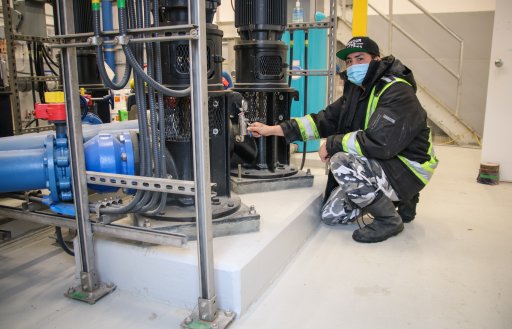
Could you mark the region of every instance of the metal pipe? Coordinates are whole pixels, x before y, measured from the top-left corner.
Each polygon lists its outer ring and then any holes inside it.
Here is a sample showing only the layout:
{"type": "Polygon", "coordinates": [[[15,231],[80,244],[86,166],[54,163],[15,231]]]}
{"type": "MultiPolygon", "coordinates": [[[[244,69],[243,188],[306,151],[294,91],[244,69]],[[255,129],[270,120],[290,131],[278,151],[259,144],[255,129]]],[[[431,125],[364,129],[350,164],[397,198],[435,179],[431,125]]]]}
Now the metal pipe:
{"type": "MultiPolygon", "coordinates": [[[[92,231],[91,224],[89,218],[89,210],[88,195],[85,172],[84,155],[84,147],[81,138],[82,134],[81,117],[80,111],[75,110],[80,108],[79,99],[77,66],[76,53],[76,49],[72,48],[65,48],[61,50],[62,63],[63,86],[66,102],[67,130],[69,144],[70,166],[72,177],[72,186],[76,215],[77,231],[79,250],[76,254],[80,254],[81,270],[81,280],[83,291],[93,291],[99,288],[99,282],[96,270],[92,231]]],[[[74,33],[74,24],[73,1],[59,0],[57,4],[62,15],[62,22],[61,26],[63,34],[70,33],[74,33]]]]}
{"type": "Polygon", "coordinates": [[[389,16],[390,22],[388,25],[388,53],[391,54],[392,52],[392,47],[393,23],[393,0],[390,0],[389,3],[389,16]]]}
{"type": "MultiPolygon", "coordinates": [[[[109,31],[113,30],[113,21],[112,4],[112,0],[101,0],[102,17],[102,21],[103,25],[102,26],[104,31],[109,31]]],[[[105,58],[106,62],[115,74],[116,76],[116,69],[115,58],[114,47],[108,44],[104,46],[106,51],[105,58]]]]}
{"type": "Polygon", "coordinates": [[[430,18],[442,28],[452,36],[460,42],[463,42],[463,39],[459,36],[452,30],[438,19],[429,12],[415,0],[407,0],[413,4],[419,9],[427,16],[430,18]]]}
{"type": "Polygon", "coordinates": [[[129,43],[137,43],[156,42],[170,41],[185,40],[189,40],[198,39],[197,35],[190,35],[185,35],[167,36],[161,37],[157,37],[137,38],[129,39],[129,43]]]}
{"type": "MultiPolygon", "coordinates": [[[[186,245],[188,240],[187,236],[181,234],[158,231],[144,228],[123,226],[115,224],[104,225],[97,223],[92,223],[92,229],[94,233],[103,234],[111,237],[129,240],[169,246],[182,247],[186,245]]],[[[42,212],[28,212],[14,207],[0,206],[0,216],[19,220],[23,220],[48,225],[63,227],[71,229],[77,229],[76,220],[59,215],[42,212]]]]}
{"type": "Polygon", "coordinates": [[[460,45],[459,58],[459,74],[457,86],[457,96],[456,101],[455,116],[459,116],[460,107],[462,92],[462,81],[463,61],[463,43],[462,41],[460,45]]]}
{"type": "MultiPolygon", "coordinates": [[[[189,24],[181,25],[165,26],[149,28],[137,28],[127,29],[126,32],[129,35],[134,34],[156,32],[163,32],[161,33],[170,32],[176,32],[189,31],[197,28],[197,26],[189,24]]],[[[61,35],[54,36],[53,38],[59,40],[64,40],[82,38],[86,38],[94,36],[94,32],[88,32],[86,33],[81,33],[61,35]]],[[[102,31],[100,35],[103,36],[115,36],[119,35],[119,30],[113,30],[111,31],[102,31]]]]}
{"type": "Polygon", "coordinates": [[[44,159],[47,158],[45,149],[41,148],[42,149],[19,150],[0,151],[0,183],[0,193],[19,191],[23,191],[39,189],[45,189],[47,182],[46,174],[48,169],[44,164],[44,159]]]}
{"type": "Polygon", "coordinates": [[[206,40],[206,24],[205,1],[189,1],[189,15],[192,24],[197,25],[199,30],[199,39],[189,41],[191,68],[190,78],[192,86],[191,98],[192,112],[194,163],[194,169],[196,185],[196,193],[195,197],[196,203],[197,232],[198,250],[198,263],[200,279],[199,316],[202,320],[211,321],[215,319],[217,311],[215,300],[213,253],[212,215],[211,202],[209,148],[209,134],[207,104],[208,100],[206,54],[207,47],[206,40]]]}
{"type": "Polygon", "coordinates": [[[368,0],[357,0],[353,2],[353,11],[352,16],[353,14],[352,25],[352,37],[359,36],[367,36],[367,26],[368,16],[367,12],[368,6],[368,0]]]}
{"type": "Polygon", "coordinates": [[[329,63],[328,88],[328,95],[327,104],[330,104],[334,102],[335,92],[335,85],[334,78],[336,74],[336,44],[337,36],[336,38],[337,28],[337,0],[330,0],[330,13],[329,17],[330,21],[329,38],[329,63]]]}

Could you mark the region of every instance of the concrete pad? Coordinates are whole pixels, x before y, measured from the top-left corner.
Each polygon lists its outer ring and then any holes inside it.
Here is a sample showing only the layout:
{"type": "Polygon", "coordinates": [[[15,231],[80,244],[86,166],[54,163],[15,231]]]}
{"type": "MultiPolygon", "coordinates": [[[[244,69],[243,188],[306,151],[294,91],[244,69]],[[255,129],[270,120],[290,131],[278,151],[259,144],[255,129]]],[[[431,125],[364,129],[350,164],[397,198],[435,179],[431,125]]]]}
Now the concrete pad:
{"type": "MultiPolygon", "coordinates": [[[[244,194],[242,200],[245,204],[253,205],[261,217],[260,232],[215,238],[213,242],[214,254],[216,295],[219,308],[226,310],[232,310],[241,315],[256,301],[292,259],[300,248],[316,230],[320,222],[319,216],[326,175],[315,176],[313,187],[262,193],[244,194]]],[[[177,307],[191,309],[196,307],[198,295],[197,242],[189,242],[185,248],[177,248],[134,243],[97,236],[95,243],[98,274],[102,282],[113,282],[119,290],[164,301],[177,307]]]]}

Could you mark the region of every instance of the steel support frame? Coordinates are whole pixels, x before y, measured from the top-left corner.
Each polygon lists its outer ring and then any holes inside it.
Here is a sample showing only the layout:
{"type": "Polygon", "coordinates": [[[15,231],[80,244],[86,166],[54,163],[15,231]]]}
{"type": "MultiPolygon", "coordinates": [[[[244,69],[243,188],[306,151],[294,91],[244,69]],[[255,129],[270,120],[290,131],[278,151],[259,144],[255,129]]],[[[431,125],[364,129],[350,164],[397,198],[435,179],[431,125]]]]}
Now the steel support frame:
{"type": "Polygon", "coordinates": [[[12,14],[12,10],[9,0],[2,0],[4,27],[9,75],[9,89],[11,93],[10,98],[11,104],[13,131],[14,135],[21,134],[22,130],[21,115],[20,111],[21,107],[20,103],[18,85],[17,81],[18,81],[14,43],[14,36],[12,14]]]}
{"type": "MultiPolygon", "coordinates": [[[[75,254],[79,259],[81,265],[80,278],[82,284],[67,291],[66,296],[91,303],[95,302],[115,289],[115,285],[101,283],[97,274],[95,259],[92,226],[90,221],[88,193],[85,171],[84,148],[82,137],[82,130],[81,119],[79,99],[77,59],[75,48],[66,48],[61,50],[61,61],[63,86],[65,97],[68,143],[70,159],[70,164],[76,219],[78,250],[75,254]]],[[[73,1],[59,0],[57,2],[60,23],[62,34],[74,33],[74,24],[73,1]]]]}
{"type": "Polygon", "coordinates": [[[191,94],[193,140],[194,169],[196,185],[195,193],[196,201],[197,236],[199,282],[200,297],[199,295],[197,310],[184,320],[181,324],[183,328],[195,328],[206,326],[210,328],[226,328],[233,320],[236,313],[229,311],[219,312],[216,301],[214,278],[213,245],[212,214],[211,203],[211,184],[209,154],[208,99],[207,71],[206,54],[207,47],[206,36],[206,22],[205,1],[199,0],[189,0],[189,10],[190,24],[197,26],[198,38],[189,41],[191,67],[190,72],[190,77],[192,89],[191,94]]]}

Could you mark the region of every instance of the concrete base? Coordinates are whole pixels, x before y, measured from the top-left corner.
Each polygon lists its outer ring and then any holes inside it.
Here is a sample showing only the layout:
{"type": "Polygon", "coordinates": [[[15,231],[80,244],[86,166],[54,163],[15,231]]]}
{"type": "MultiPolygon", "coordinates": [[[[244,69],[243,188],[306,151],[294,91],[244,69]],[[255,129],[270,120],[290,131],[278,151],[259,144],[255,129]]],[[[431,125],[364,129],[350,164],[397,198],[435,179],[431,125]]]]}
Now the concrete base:
{"type": "MultiPolygon", "coordinates": [[[[317,228],[320,222],[319,215],[326,176],[318,176],[313,187],[244,195],[243,203],[254,205],[261,218],[260,232],[215,238],[213,242],[215,271],[215,287],[217,304],[220,309],[234,311],[239,315],[243,315],[252,303],[256,301],[276,278],[317,228]]],[[[197,305],[199,295],[197,259],[197,242],[189,242],[185,248],[176,248],[132,243],[98,236],[95,240],[95,250],[98,274],[101,282],[112,282],[120,290],[165,301],[176,307],[194,309],[197,305]]]]}

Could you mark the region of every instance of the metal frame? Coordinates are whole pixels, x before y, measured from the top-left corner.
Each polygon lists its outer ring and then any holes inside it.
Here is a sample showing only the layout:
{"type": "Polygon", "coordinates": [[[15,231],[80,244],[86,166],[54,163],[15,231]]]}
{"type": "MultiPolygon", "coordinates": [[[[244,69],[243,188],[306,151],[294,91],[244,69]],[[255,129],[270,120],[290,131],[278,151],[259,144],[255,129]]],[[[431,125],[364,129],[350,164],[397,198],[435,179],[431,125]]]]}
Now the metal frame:
{"type": "Polygon", "coordinates": [[[328,22],[315,22],[293,23],[287,25],[287,29],[290,33],[290,37],[293,31],[300,30],[307,31],[311,29],[328,29],[328,42],[329,46],[328,59],[328,66],[327,70],[289,70],[288,74],[291,76],[328,76],[328,84],[327,103],[330,104],[334,101],[334,93],[335,87],[334,78],[336,74],[336,42],[337,20],[337,2],[334,0],[330,0],[329,5],[329,11],[328,22]]]}
{"type": "MultiPolygon", "coordinates": [[[[227,327],[236,315],[233,311],[220,312],[217,308],[214,281],[211,191],[207,102],[208,96],[206,67],[206,33],[205,2],[201,0],[189,0],[189,16],[192,24],[180,26],[129,30],[129,34],[150,31],[188,31],[188,35],[153,38],[152,41],[165,41],[178,39],[189,39],[191,70],[191,87],[194,163],[195,182],[151,178],[86,172],[82,139],[82,130],[79,112],[71,110],[78,107],[78,82],[76,48],[82,46],[91,46],[103,40],[94,39],[92,34],[74,34],[73,1],[59,0],[57,4],[63,36],[51,39],[56,43],[55,47],[61,48],[63,84],[65,94],[69,150],[76,215],[75,219],[40,211],[28,211],[17,208],[0,206],[0,214],[12,218],[28,220],[50,225],[67,227],[77,229],[78,241],[78,249],[76,253],[81,267],[81,285],[69,289],[65,296],[93,303],[116,288],[112,283],[103,284],[99,281],[96,269],[93,241],[93,234],[98,233],[126,239],[181,247],[187,243],[187,237],[183,235],[163,232],[144,228],[137,228],[91,221],[87,188],[87,182],[102,185],[161,191],[195,195],[196,203],[198,261],[200,293],[197,310],[182,323],[183,327],[193,327],[197,321],[206,322],[219,329],[227,327]],[[87,42],[74,42],[81,38],[88,38],[87,42]]],[[[11,86],[16,91],[16,74],[12,43],[13,39],[12,20],[6,23],[6,37],[11,57],[9,62],[14,68],[10,76],[11,86]]],[[[148,42],[148,37],[142,40],[130,37],[116,42],[148,42]]],[[[10,18],[10,8],[7,0],[2,0],[8,21],[10,18]]],[[[19,116],[19,99],[17,93],[13,93],[15,98],[19,116]]],[[[101,35],[115,35],[115,30],[101,35]]],[[[18,36],[19,39],[31,39],[31,37],[18,36]]],[[[19,117],[16,124],[20,123],[19,117]]]]}
{"type": "Polygon", "coordinates": [[[28,42],[35,41],[47,43],[55,43],[61,41],[55,38],[48,38],[24,35],[17,33],[13,30],[12,10],[10,0],[2,0],[5,36],[9,75],[9,87],[11,104],[12,120],[14,135],[36,132],[52,130],[54,129],[53,125],[49,125],[23,128],[21,114],[21,107],[19,95],[18,82],[21,81],[43,81],[58,80],[59,78],[54,76],[42,77],[35,76],[29,77],[19,77],[17,71],[14,43],[15,40],[28,42]]]}

